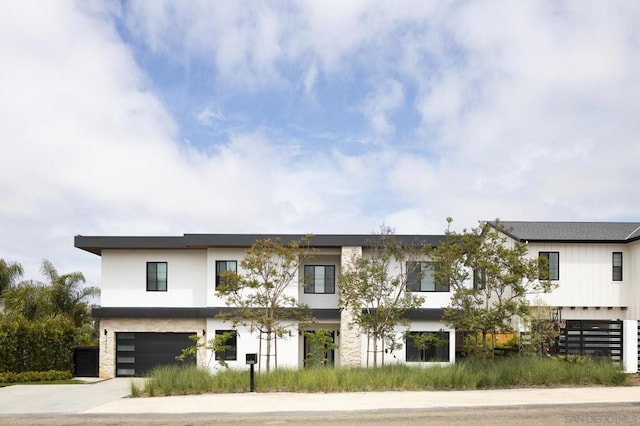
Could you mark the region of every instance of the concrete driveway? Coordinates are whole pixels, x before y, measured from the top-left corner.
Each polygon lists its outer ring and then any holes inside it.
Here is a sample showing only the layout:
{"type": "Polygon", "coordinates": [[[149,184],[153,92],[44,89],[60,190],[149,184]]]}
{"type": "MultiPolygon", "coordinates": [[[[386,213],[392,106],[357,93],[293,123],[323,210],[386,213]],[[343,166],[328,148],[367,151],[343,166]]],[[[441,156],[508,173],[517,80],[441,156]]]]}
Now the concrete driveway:
{"type": "Polygon", "coordinates": [[[132,378],[117,378],[93,383],[79,384],[22,385],[9,386],[0,388],[0,414],[73,413],[80,413],[107,403],[129,396],[132,378]]]}

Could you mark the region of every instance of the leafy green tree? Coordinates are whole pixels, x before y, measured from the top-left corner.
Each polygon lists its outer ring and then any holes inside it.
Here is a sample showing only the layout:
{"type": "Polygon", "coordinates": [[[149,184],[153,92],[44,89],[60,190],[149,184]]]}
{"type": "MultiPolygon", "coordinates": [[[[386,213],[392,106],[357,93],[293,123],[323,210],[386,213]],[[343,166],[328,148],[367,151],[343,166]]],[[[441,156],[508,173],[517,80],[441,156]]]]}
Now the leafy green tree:
{"type": "Polygon", "coordinates": [[[334,342],[331,330],[325,329],[319,329],[312,331],[305,331],[304,334],[307,340],[309,346],[309,350],[305,360],[305,366],[312,368],[325,367],[329,360],[327,356],[329,352],[338,348],[338,345],[334,342]]]}
{"type": "Polygon", "coordinates": [[[199,348],[205,347],[213,352],[212,356],[215,355],[215,359],[221,367],[228,368],[228,363],[223,355],[233,347],[229,344],[230,340],[238,334],[234,329],[220,334],[216,334],[213,338],[207,340],[196,335],[189,336],[189,339],[194,343],[187,348],[183,349],[180,355],[176,356],[176,360],[180,361],[184,361],[189,358],[197,358],[197,353],[199,348]]]}
{"type": "Polygon", "coordinates": [[[15,262],[8,262],[3,259],[0,259],[0,299],[2,299],[3,293],[17,283],[23,274],[23,268],[19,263],[15,262]]]}
{"type": "Polygon", "coordinates": [[[352,316],[354,325],[360,327],[367,336],[367,365],[369,365],[369,353],[373,352],[373,366],[378,367],[378,353],[384,353],[386,344],[388,350],[394,350],[399,345],[395,342],[396,326],[408,325],[408,320],[403,316],[407,310],[420,307],[425,299],[416,295],[407,289],[409,275],[407,264],[418,261],[421,256],[420,245],[403,244],[395,238],[393,229],[383,225],[379,234],[372,234],[367,253],[362,256],[351,260],[353,266],[338,278],[340,290],[339,302],[342,309],[348,309],[352,316]]]}
{"type": "Polygon", "coordinates": [[[81,272],[74,272],[60,275],[49,260],[43,260],[41,270],[43,275],[46,279],[45,283],[37,281],[24,281],[9,288],[5,293],[5,306],[8,314],[15,314],[20,315],[29,320],[35,321],[47,318],[64,317],[70,320],[76,327],[81,328],[91,320],[91,314],[87,299],[99,293],[99,288],[84,286],[85,278],[81,272]]]}
{"type": "Polygon", "coordinates": [[[548,355],[557,346],[561,332],[561,328],[554,309],[549,306],[540,298],[536,298],[532,307],[529,319],[529,329],[524,338],[523,350],[540,355],[548,355]]]}
{"type": "Polygon", "coordinates": [[[258,332],[260,340],[259,352],[261,359],[266,359],[265,368],[268,373],[271,367],[271,358],[274,357],[274,367],[277,368],[277,339],[289,336],[288,328],[295,324],[310,322],[312,318],[308,306],[300,303],[297,298],[286,293],[292,287],[297,290],[299,282],[298,278],[301,265],[312,256],[308,244],[311,234],[298,240],[284,244],[281,238],[258,240],[246,251],[238,272],[227,271],[222,274],[223,284],[217,289],[227,305],[236,308],[229,312],[221,313],[218,317],[231,321],[236,330],[240,325],[248,328],[249,332],[258,332]],[[265,346],[263,354],[263,340],[265,346]]]}
{"type": "Polygon", "coordinates": [[[526,295],[550,292],[554,287],[550,280],[538,280],[540,263],[538,259],[530,259],[526,256],[528,252],[526,243],[509,240],[502,230],[499,221],[492,225],[487,222],[480,222],[479,227],[460,233],[451,230],[452,218],[447,218],[448,225],[445,234],[445,241],[430,251],[430,262],[435,268],[435,283],[448,284],[452,289],[452,297],[449,307],[445,308],[444,321],[458,330],[477,332],[481,333],[482,358],[486,360],[487,350],[487,335],[494,332],[513,332],[513,321],[517,318],[527,320],[530,315],[530,307],[526,295]]]}
{"type": "Polygon", "coordinates": [[[47,284],[50,289],[50,299],[53,318],[60,315],[67,316],[78,328],[91,319],[91,312],[87,300],[88,299],[99,294],[99,288],[90,286],[83,286],[86,281],[84,275],[80,272],[73,272],[60,275],[49,260],[43,260],[41,271],[47,280],[47,284]]]}
{"type": "Polygon", "coordinates": [[[19,316],[24,318],[29,321],[36,321],[51,317],[50,294],[49,290],[44,283],[36,281],[31,280],[27,281],[23,281],[18,284],[13,286],[6,290],[4,295],[5,309],[5,313],[10,316],[19,316]]]}

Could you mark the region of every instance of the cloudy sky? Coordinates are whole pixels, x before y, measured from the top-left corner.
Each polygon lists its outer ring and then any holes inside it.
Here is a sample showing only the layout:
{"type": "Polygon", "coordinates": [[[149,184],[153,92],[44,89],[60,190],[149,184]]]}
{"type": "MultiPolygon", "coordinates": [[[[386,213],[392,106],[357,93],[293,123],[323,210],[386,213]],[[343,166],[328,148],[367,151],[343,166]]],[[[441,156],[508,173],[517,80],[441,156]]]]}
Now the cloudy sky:
{"type": "Polygon", "coordinates": [[[73,235],[181,235],[185,233],[369,233],[385,223],[400,233],[440,233],[451,215],[457,228],[473,226],[479,219],[617,221],[640,220],[640,1],[624,1],[274,1],[38,1],[2,2],[0,23],[0,258],[23,263],[27,278],[39,279],[38,264],[47,257],[63,272],[82,270],[92,284],[99,284],[99,258],[74,248],[73,235]]]}

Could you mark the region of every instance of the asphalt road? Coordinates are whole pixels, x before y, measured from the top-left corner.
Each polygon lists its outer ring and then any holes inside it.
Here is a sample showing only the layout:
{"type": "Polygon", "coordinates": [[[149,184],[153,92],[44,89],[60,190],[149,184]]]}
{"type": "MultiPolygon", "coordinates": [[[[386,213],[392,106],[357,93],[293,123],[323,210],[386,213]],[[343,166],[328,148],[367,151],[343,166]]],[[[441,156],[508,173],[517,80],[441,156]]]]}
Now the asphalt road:
{"type": "Polygon", "coordinates": [[[470,425],[478,426],[491,425],[569,425],[573,424],[610,425],[631,425],[640,424],[640,405],[635,403],[616,404],[563,405],[527,406],[500,408],[493,407],[460,409],[396,410],[358,412],[290,413],[275,413],[256,415],[212,414],[168,414],[102,415],[72,414],[0,415],[0,425],[44,425],[48,426],[77,425],[164,425],[168,426],[179,425],[185,426],[208,425],[287,425],[324,426],[328,424],[353,425],[416,425],[470,425]]]}

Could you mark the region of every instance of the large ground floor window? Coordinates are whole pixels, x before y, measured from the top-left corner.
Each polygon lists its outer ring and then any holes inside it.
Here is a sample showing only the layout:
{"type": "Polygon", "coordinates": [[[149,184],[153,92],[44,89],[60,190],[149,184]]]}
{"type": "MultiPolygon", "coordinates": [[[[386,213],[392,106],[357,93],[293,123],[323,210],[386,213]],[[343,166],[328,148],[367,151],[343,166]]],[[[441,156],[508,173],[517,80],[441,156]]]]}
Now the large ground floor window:
{"type": "Polygon", "coordinates": [[[335,364],[335,340],[336,334],[335,330],[322,329],[318,330],[308,331],[304,332],[304,365],[308,368],[334,366],[335,364]]]}
{"type": "Polygon", "coordinates": [[[406,362],[450,362],[449,343],[449,332],[408,332],[406,335],[406,362]]]}

